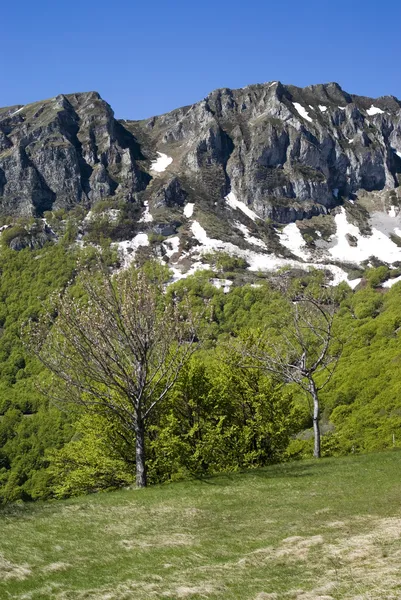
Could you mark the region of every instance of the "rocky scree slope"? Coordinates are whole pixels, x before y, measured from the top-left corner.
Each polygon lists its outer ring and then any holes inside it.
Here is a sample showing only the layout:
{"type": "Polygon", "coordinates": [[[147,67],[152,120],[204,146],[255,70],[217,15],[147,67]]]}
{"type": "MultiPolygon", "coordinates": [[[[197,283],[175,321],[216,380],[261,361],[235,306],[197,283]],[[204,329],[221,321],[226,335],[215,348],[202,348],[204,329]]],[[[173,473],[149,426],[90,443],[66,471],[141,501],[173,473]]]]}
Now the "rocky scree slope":
{"type": "Polygon", "coordinates": [[[129,238],[115,238],[124,263],[128,263],[141,245],[170,263],[177,277],[205,266],[202,256],[211,251],[222,251],[247,260],[250,270],[268,271],[286,264],[327,267],[336,281],[348,278],[349,270],[374,256],[389,264],[400,262],[401,220],[399,216],[401,172],[401,102],[392,96],[374,99],[346,94],[338,84],[314,85],[303,89],[274,82],[233,90],[220,88],[200,102],[145,121],[116,121],[110,106],[95,93],[65,95],[33,104],[0,109],[0,215],[41,216],[44,211],[81,206],[89,213],[82,223],[83,236],[101,202],[108,201],[102,216],[117,224],[128,205],[131,227],[129,238]]]}

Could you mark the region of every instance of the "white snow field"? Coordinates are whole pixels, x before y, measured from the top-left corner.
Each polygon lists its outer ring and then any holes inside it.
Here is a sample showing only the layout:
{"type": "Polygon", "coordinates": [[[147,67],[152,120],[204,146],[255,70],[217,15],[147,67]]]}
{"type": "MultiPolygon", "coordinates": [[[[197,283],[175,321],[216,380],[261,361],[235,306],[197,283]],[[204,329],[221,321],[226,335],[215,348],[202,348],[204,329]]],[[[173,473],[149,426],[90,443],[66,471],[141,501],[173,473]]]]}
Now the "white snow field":
{"type": "Polygon", "coordinates": [[[155,161],[152,161],[151,166],[151,171],[157,172],[160,173],[165,171],[169,165],[173,162],[173,158],[170,157],[163,153],[157,151],[158,157],[155,161]]]}
{"type": "Polygon", "coordinates": [[[369,116],[373,116],[377,114],[384,114],[384,111],[381,109],[372,105],[371,106],[367,111],[366,111],[369,116]]]}
{"type": "MultiPolygon", "coordinates": [[[[192,248],[192,254],[196,253],[200,256],[211,251],[223,251],[235,256],[243,258],[247,261],[249,265],[248,269],[253,272],[262,271],[275,271],[280,268],[288,266],[294,268],[306,269],[313,268],[321,270],[327,270],[331,272],[333,276],[332,285],[337,285],[345,280],[352,287],[358,284],[353,281],[348,281],[347,273],[339,267],[334,265],[320,263],[304,262],[278,257],[270,253],[259,253],[255,251],[242,249],[229,242],[224,242],[220,240],[209,238],[204,228],[195,220],[191,226],[192,233],[201,246],[192,248]]],[[[202,266],[202,263],[194,263],[197,265],[196,270],[210,268],[210,266],[202,266]]],[[[184,275],[192,274],[193,265],[191,272],[184,275]]]]}
{"type": "Polygon", "coordinates": [[[223,293],[228,293],[233,282],[232,280],[214,278],[209,280],[212,285],[218,289],[224,288],[223,289],[223,293]]]}
{"type": "Polygon", "coordinates": [[[153,221],[153,217],[150,213],[149,209],[149,205],[148,201],[145,201],[144,204],[145,209],[144,213],[138,222],[151,222],[153,221]]]}
{"type": "MultiPolygon", "coordinates": [[[[190,220],[190,229],[197,244],[187,252],[180,253],[180,236],[169,237],[162,244],[167,259],[177,255],[169,266],[173,273],[172,282],[185,278],[200,270],[210,270],[210,265],[202,262],[201,257],[210,252],[223,252],[247,260],[249,271],[273,272],[283,267],[287,267],[307,270],[311,268],[329,271],[332,275],[331,286],[345,281],[353,290],[362,279],[349,280],[346,271],[331,261],[359,264],[373,256],[382,261],[390,264],[401,260],[401,249],[389,237],[392,232],[401,236],[401,213],[396,206],[392,205],[385,211],[371,213],[370,219],[371,235],[362,235],[358,227],[349,222],[344,207],[334,216],[336,231],[327,242],[320,234],[315,242],[317,248],[309,248],[305,242],[297,223],[290,223],[277,233],[281,245],[289,250],[297,259],[290,259],[269,252],[264,241],[252,235],[249,228],[238,221],[234,221],[234,227],[240,231],[247,243],[258,248],[252,249],[243,249],[232,243],[209,237],[203,226],[196,220],[190,220]],[[192,266],[185,272],[189,261],[192,266]]],[[[116,244],[124,267],[130,266],[138,247],[151,245],[146,233],[139,233],[132,239],[116,244]]],[[[230,192],[225,199],[229,208],[238,209],[254,221],[259,218],[251,209],[237,199],[234,193],[230,192]]],[[[189,219],[193,216],[194,204],[189,202],[184,208],[184,214],[189,219]]],[[[145,211],[141,221],[146,222],[152,219],[146,202],[145,211]]],[[[400,277],[388,280],[383,285],[386,289],[401,280],[400,277]]],[[[229,283],[215,283],[228,291],[229,283]]]]}
{"type": "Polygon", "coordinates": [[[342,208],[340,213],[335,216],[335,221],[337,230],[333,240],[334,245],[327,249],[333,259],[344,262],[360,263],[372,256],[388,263],[392,263],[401,260],[401,249],[384,233],[375,227],[372,227],[372,236],[363,236],[357,227],[348,222],[344,208],[342,208]],[[356,238],[357,246],[351,246],[346,237],[347,234],[356,238]]]}
{"type": "Polygon", "coordinates": [[[244,225],[238,222],[235,222],[235,227],[240,230],[242,234],[243,234],[245,239],[248,243],[262,248],[266,250],[267,250],[267,246],[266,245],[263,241],[256,237],[252,236],[248,228],[244,225]]]}
{"type": "Polygon", "coordinates": [[[254,220],[261,218],[245,204],[237,199],[235,194],[231,191],[225,198],[227,205],[234,209],[239,209],[251,219],[254,220]]]}
{"type": "Polygon", "coordinates": [[[305,119],[310,122],[313,122],[313,120],[309,115],[305,108],[300,104],[296,102],[293,102],[293,104],[298,113],[305,119]]]}
{"type": "Polygon", "coordinates": [[[297,256],[303,260],[307,260],[310,258],[310,254],[306,248],[306,244],[298,227],[296,223],[291,223],[286,225],[281,232],[278,232],[278,236],[281,244],[291,251],[293,254],[297,256]]]}
{"type": "Polygon", "coordinates": [[[198,271],[204,270],[208,270],[211,268],[209,264],[203,263],[201,261],[197,261],[192,264],[190,269],[184,273],[179,269],[179,262],[172,265],[169,265],[169,269],[172,271],[173,275],[171,279],[170,278],[170,283],[174,283],[178,281],[186,278],[194,274],[198,271]]]}
{"type": "Polygon", "coordinates": [[[177,253],[179,251],[180,243],[180,238],[177,236],[166,239],[162,244],[164,248],[167,257],[169,258],[173,255],[177,253]]]}
{"type": "Polygon", "coordinates": [[[195,204],[193,203],[187,203],[184,207],[184,216],[188,218],[192,217],[194,209],[195,204]]]}
{"type": "Polygon", "coordinates": [[[115,244],[117,248],[118,253],[122,261],[122,268],[126,268],[130,265],[133,260],[135,256],[135,252],[139,247],[144,246],[149,246],[150,244],[148,236],[146,233],[138,233],[135,237],[130,240],[126,240],[115,244]]]}
{"type": "Polygon", "coordinates": [[[385,281],[382,285],[382,287],[387,288],[391,288],[392,286],[400,281],[401,281],[401,276],[398,276],[398,277],[385,281]]]}
{"type": "Polygon", "coordinates": [[[16,112],[11,113],[11,115],[9,116],[13,116],[17,114],[22,111],[25,107],[25,105],[23,106],[15,111],[16,112]]]}
{"type": "Polygon", "coordinates": [[[327,110],[327,106],[323,105],[319,105],[319,108],[321,112],[326,112],[327,110]]]}

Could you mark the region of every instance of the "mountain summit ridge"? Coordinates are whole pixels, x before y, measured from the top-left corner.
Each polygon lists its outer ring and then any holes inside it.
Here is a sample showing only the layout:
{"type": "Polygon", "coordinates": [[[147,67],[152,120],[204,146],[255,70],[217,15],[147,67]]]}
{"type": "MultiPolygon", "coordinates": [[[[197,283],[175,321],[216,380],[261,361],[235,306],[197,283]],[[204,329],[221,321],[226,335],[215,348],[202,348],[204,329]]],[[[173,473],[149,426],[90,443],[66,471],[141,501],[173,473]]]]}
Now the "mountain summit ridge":
{"type": "MultiPolygon", "coordinates": [[[[232,253],[236,247],[250,256],[257,251],[314,263],[317,255],[328,251],[324,245],[335,232],[335,218],[345,210],[346,224],[338,218],[350,240],[350,256],[357,256],[351,244],[358,244],[358,235],[349,233],[354,225],[363,236],[372,231],[370,217],[379,207],[398,220],[401,176],[401,102],[393,96],[384,96],[377,99],[348,94],[337,83],[317,84],[302,88],[275,81],[236,89],[223,88],[215,90],[197,103],[140,121],[115,119],[112,108],[95,92],[60,95],[45,101],[0,109],[0,216],[42,216],[45,211],[80,207],[89,212],[81,227],[84,237],[100,205],[102,218],[118,225],[109,228],[113,239],[134,255],[139,246],[150,246],[149,235],[171,239],[159,244],[158,250],[170,263],[184,256],[193,264],[195,246],[232,253]],[[310,248],[301,251],[298,232],[310,248]],[[319,231],[315,220],[327,216],[326,220],[319,231]],[[281,234],[282,225],[291,227],[281,234]],[[300,220],[296,231],[291,225],[300,220]]],[[[398,258],[398,253],[389,249],[385,257],[398,258]]],[[[391,226],[386,224],[384,236],[390,235],[391,226]]],[[[394,221],[394,232],[401,225],[394,221]]]]}
{"type": "Polygon", "coordinates": [[[119,196],[128,201],[145,191],[151,181],[149,162],[157,152],[184,142],[187,148],[171,148],[181,164],[173,171],[197,178],[202,192],[209,192],[203,171],[212,166],[216,167],[216,184],[222,186],[221,197],[229,193],[232,183],[246,204],[256,207],[262,216],[285,222],[319,213],[336,204],[334,189],[343,195],[353,194],[362,188],[368,191],[397,187],[400,168],[397,152],[401,153],[400,129],[401,102],[393,96],[384,96],[377,99],[347,94],[338,83],[316,84],[302,88],[277,82],[253,84],[234,90],[227,88],[217,89],[195,104],[140,121],[116,120],[110,106],[95,92],[68,94],[24,106],[19,105],[0,110],[0,212],[40,213],[43,208],[66,207],[82,202],[88,206],[105,196],[119,196]],[[284,199],[305,203],[303,211],[286,210],[284,199]],[[347,167],[351,172],[347,181],[347,167]]]}

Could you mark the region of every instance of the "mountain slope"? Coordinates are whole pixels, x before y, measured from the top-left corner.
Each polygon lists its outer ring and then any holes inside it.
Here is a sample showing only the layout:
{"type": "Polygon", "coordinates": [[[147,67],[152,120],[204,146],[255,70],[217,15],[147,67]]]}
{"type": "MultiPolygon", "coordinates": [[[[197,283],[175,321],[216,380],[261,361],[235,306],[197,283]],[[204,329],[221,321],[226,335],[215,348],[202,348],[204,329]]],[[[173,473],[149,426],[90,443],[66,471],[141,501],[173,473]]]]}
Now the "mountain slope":
{"type": "Polygon", "coordinates": [[[222,251],[246,260],[250,270],[268,271],[284,265],[329,267],[335,282],[347,279],[347,272],[373,256],[390,264],[401,260],[398,235],[401,231],[399,212],[401,172],[401,102],[392,96],[374,99],[346,94],[336,83],[299,88],[274,82],[235,89],[216,90],[199,103],[142,121],[116,121],[110,106],[95,93],[65,95],[30,105],[0,109],[0,215],[41,217],[45,211],[80,206],[90,211],[80,225],[83,239],[96,220],[110,221],[107,231],[117,243],[123,263],[128,263],[141,245],[173,265],[176,277],[205,266],[204,254],[222,251]]]}

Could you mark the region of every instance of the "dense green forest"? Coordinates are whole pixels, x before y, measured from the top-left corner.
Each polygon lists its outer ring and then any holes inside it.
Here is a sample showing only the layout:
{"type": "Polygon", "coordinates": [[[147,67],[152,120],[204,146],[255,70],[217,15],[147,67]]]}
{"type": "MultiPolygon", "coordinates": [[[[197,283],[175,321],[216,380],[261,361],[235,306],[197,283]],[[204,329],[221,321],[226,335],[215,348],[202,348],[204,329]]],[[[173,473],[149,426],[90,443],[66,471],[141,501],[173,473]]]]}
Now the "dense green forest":
{"type": "MultiPolygon", "coordinates": [[[[289,307],[276,280],[287,278],[293,289],[307,290],[315,295],[324,294],[323,273],[282,273],[280,278],[260,278],[257,283],[232,287],[228,294],[212,285],[209,280],[215,273],[203,272],[168,287],[168,298],[187,298],[194,307],[208,298],[209,309],[203,342],[181,371],[178,381],[152,417],[146,435],[149,481],[153,483],[247,468],[311,456],[313,447],[311,413],[307,398],[298,387],[281,381],[264,371],[243,364],[229,340],[240,339],[250,345],[262,330],[279,341],[280,327],[289,307]]],[[[93,251],[78,251],[67,237],[57,244],[47,243],[42,249],[13,251],[4,244],[1,249],[0,308],[0,503],[62,497],[128,485],[133,482],[135,457],[130,446],[126,444],[118,426],[100,412],[90,414],[70,405],[53,403],[41,391],[54,384],[45,368],[23,343],[21,332],[28,319],[35,321],[48,305],[50,298],[69,288],[80,294],[76,273],[93,259],[93,251]]],[[[366,270],[362,285],[355,293],[344,283],[335,290],[336,307],[335,334],[342,341],[343,350],[335,372],[321,393],[321,419],[323,456],[380,450],[401,445],[401,409],[399,364],[401,360],[400,328],[401,324],[400,283],[386,291],[380,287],[385,266],[366,270]]]]}

